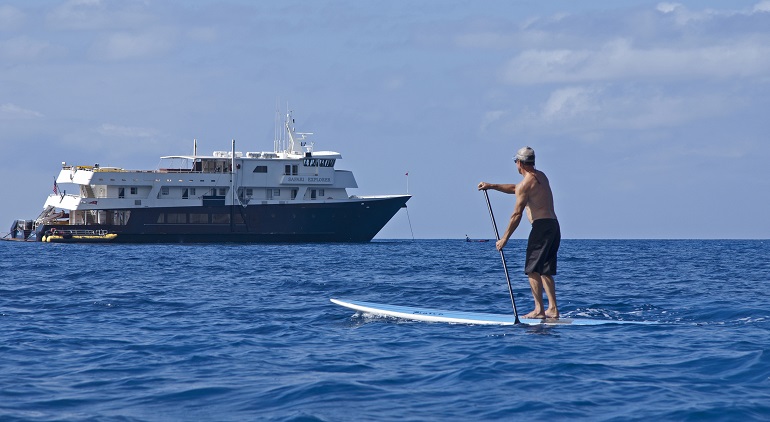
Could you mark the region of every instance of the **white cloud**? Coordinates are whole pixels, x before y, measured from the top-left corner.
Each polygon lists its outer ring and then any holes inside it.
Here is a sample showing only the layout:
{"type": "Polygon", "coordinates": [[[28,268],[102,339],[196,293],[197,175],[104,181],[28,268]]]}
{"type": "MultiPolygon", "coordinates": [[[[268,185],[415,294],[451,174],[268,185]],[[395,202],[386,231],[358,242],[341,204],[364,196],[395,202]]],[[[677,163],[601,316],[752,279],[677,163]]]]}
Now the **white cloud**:
{"type": "Polygon", "coordinates": [[[157,137],[158,133],[156,130],[148,128],[123,126],[109,123],[104,123],[97,129],[97,133],[106,137],[131,138],[153,138],[157,137]]]}
{"type": "Polygon", "coordinates": [[[5,5],[0,5],[0,31],[10,31],[15,30],[23,25],[25,17],[24,13],[18,9],[11,6],[5,5]]]}
{"type": "Polygon", "coordinates": [[[656,10],[663,13],[672,13],[678,8],[682,7],[681,4],[675,3],[660,3],[656,6],[656,10]]]}
{"type": "Polygon", "coordinates": [[[0,119],[6,120],[15,119],[30,119],[39,118],[43,117],[43,114],[33,110],[26,109],[14,104],[10,103],[6,103],[4,104],[0,104],[0,119]]]}
{"type": "Polygon", "coordinates": [[[542,116],[544,119],[561,118],[570,118],[579,117],[586,114],[598,112],[600,109],[594,98],[601,91],[592,87],[568,87],[554,91],[546,102],[542,109],[542,116]]]}
{"type": "Polygon", "coordinates": [[[481,124],[480,130],[483,132],[499,121],[504,118],[507,112],[504,110],[492,110],[484,113],[481,124]]]}
{"type": "Polygon", "coordinates": [[[213,42],[217,40],[218,36],[218,32],[216,28],[212,27],[199,27],[190,29],[186,33],[187,37],[192,40],[206,42],[213,42]]]}
{"type": "Polygon", "coordinates": [[[59,143],[80,161],[85,156],[97,159],[104,165],[126,166],[136,159],[151,160],[165,153],[169,143],[159,130],[153,128],[123,125],[111,123],[104,123],[97,126],[88,128],[82,127],[61,135],[59,143]]]}
{"type": "Polygon", "coordinates": [[[50,26],[57,29],[80,30],[118,29],[133,28],[143,26],[150,22],[155,21],[153,17],[145,12],[143,2],[128,1],[112,2],[107,3],[101,0],[69,0],[52,10],[47,16],[47,21],[50,26]]]}
{"type": "Polygon", "coordinates": [[[657,5],[656,10],[664,14],[673,16],[674,20],[678,26],[686,26],[692,22],[705,20],[710,18],[713,16],[713,12],[708,11],[696,12],[691,11],[684,6],[678,3],[661,3],[657,5]]]}
{"type": "Polygon", "coordinates": [[[129,33],[125,32],[115,33],[97,41],[92,47],[91,54],[96,58],[104,60],[113,61],[140,59],[159,56],[171,50],[174,45],[177,38],[175,31],[169,30],[158,29],[139,33],[129,33]]]}
{"type": "Polygon", "coordinates": [[[402,89],[404,85],[404,81],[403,77],[398,76],[394,76],[386,79],[383,84],[385,89],[390,91],[402,89]]]}
{"type": "Polygon", "coordinates": [[[748,16],[757,13],[770,12],[770,0],[763,0],[758,3],[750,10],[722,10],[706,9],[699,11],[694,11],[679,3],[670,3],[666,2],[660,3],[656,6],[656,10],[661,13],[673,15],[677,24],[683,26],[695,22],[704,21],[740,15],[748,16]]]}
{"type": "Polygon", "coordinates": [[[500,48],[515,45],[518,38],[518,35],[492,31],[473,31],[475,32],[464,33],[455,37],[454,41],[456,45],[461,48],[479,48],[483,49],[490,48],[500,48]]]}
{"type": "Polygon", "coordinates": [[[97,29],[109,26],[109,20],[106,15],[104,6],[100,0],[71,0],[64,3],[49,13],[47,17],[48,22],[55,28],[64,29],[97,29]]]}
{"type": "Polygon", "coordinates": [[[676,95],[648,86],[633,88],[618,87],[610,85],[577,85],[554,90],[543,103],[532,109],[517,112],[511,111],[496,111],[483,118],[485,127],[494,122],[496,126],[501,126],[506,134],[528,132],[549,135],[569,133],[581,138],[596,140],[597,134],[615,130],[653,131],[658,129],[676,127],[697,121],[733,113],[745,105],[739,100],[730,100],[715,94],[676,95]]]}
{"type": "Polygon", "coordinates": [[[608,81],[628,79],[675,78],[687,79],[698,78],[720,78],[762,76],[770,72],[770,44],[762,40],[753,39],[738,43],[697,47],[669,47],[635,48],[629,41],[621,39],[607,43],[600,48],[591,50],[526,50],[508,62],[502,72],[502,81],[514,85],[525,85],[547,83],[570,83],[590,81],[608,81]]]}
{"type": "Polygon", "coordinates": [[[0,59],[11,61],[30,61],[51,55],[56,55],[63,50],[59,47],[51,45],[49,42],[37,40],[26,36],[20,36],[0,41],[0,59]]]}
{"type": "Polygon", "coordinates": [[[764,0],[754,6],[752,13],[755,13],[770,12],[770,0],[764,0]]]}

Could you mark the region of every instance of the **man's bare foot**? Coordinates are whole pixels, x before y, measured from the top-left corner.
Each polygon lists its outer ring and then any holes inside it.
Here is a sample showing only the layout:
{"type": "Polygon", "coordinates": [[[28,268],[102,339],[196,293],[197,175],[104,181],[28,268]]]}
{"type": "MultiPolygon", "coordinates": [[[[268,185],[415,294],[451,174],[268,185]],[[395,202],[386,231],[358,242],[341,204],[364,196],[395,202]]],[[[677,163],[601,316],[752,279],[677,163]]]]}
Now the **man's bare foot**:
{"type": "Polygon", "coordinates": [[[525,317],[522,318],[531,319],[542,319],[546,318],[546,316],[542,311],[538,312],[537,311],[533,311],[523,316],[525,317]]]}
{"type": "Polygon", "coordinates": [[[547,311],[546,309],[545,316],[547,318],[553,319],[557,319],[559,318],[559,314],[558,309],[548,309],[547,311]]]}

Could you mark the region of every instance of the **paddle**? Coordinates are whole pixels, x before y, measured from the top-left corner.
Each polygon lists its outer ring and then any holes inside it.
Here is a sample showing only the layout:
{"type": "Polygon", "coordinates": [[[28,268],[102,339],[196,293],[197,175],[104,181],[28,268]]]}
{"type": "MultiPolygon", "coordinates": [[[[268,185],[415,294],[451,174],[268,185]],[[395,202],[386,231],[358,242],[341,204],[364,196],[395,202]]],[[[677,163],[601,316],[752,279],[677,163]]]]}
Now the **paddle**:
{"type": "MultiPolygon", "coordinates": [[[[501,248],[500,254],[507,282],[509,293],[511,300],[516,324],[519,324],[520,322],[515,302],[514,296],[510,279],[503,251],[501,248]]],[[[487,190],[485,189],[483,190],[490,215],[494,230],[496,238],[499,242],[500,238],[498,231],[493,213],[489,199],[487,190]]]]}

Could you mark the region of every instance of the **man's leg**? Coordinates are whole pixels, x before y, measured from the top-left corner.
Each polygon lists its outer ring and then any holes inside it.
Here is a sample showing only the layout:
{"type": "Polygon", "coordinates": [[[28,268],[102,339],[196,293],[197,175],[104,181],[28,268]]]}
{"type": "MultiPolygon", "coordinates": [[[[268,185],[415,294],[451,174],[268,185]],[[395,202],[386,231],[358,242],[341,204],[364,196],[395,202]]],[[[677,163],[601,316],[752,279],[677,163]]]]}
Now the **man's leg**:
{"type": "Polygon", "coordinates": [[[543,309],[542,295],[543,291],[543,281],[540,274],[532,272],[528,274],[532,294],[534,299],[535,307],[533,311],[525,315],[524,318],[544,318],[545,316],[543,309]]]}
{"type": "Polygon", "coordinates": [[[554,278],[550,275],[541,275],[542,284],[548,299],[549,304],[548,308],[545,312],[546,317],[551,318],[559,318],[559,313],[556,300],[555,283],[554,278]]]}

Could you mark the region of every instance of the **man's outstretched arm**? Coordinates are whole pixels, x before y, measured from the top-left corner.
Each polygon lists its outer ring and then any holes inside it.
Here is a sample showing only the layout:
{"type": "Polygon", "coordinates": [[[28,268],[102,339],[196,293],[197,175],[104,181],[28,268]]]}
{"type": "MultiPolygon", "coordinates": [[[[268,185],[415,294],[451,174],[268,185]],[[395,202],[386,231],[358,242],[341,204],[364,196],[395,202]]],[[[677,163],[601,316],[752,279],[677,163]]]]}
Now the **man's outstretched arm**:
{"type": "Polygon", "coordinates": [[[490,189],[499,191],[504,193],[511,194],[516,194],[516,184],[495,184],[484,182],[480,182],[478,185],[478,190],[486,190],[490,189]]]}

